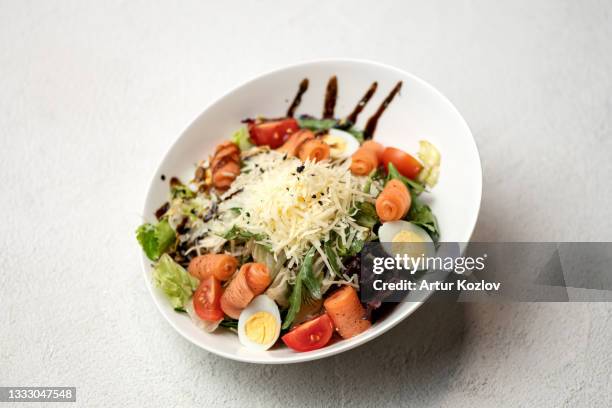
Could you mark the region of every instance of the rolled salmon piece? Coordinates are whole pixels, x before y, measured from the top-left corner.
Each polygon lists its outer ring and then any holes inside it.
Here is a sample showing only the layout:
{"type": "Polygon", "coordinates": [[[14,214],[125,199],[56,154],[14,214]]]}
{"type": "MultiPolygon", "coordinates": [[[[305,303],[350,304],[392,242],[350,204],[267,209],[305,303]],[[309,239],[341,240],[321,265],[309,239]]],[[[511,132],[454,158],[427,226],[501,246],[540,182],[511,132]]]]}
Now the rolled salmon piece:
{"type": "Polygon", "coordinates": [[[255,295],[247,283],[247,278],[246,269],[242,267],[226,288],[221,297],[220,302],[221,308],[225,314],[235,319],[238,319],[242,310],[248,305],[255,296],[255,295]]]}
{"type": "Polygon", "coordinates": [[[307,129],[303,129],[291,135],[287,141],[280,147],[276,150],[282,153],[286,153],[291,156],[297,156],[300,148],[307,141],[316,138],[313,132],[307,129]]]}
{"type": "Polygon", "coordinates": [[[238,266],[238,262],[236,258],[227,254],[208,254],[195,257],[190,262],[188,268],[188,272],[195,277],[201,280],[212,276],[221,281],[226,281],[234,274],[238,266]]]}
{"type": "Polygon", "coordinates": [[[335,292],[324,301],[324,307],[327,313],[332,320],[336,329],[342,338],[347,339],[356,336],[371,327],[371,322],[367,320],[365,310],[361,304],[356,291],[352,286],[345,286],[335,292]]]}
{"type": "Polygon", "coordinates": [[[210,165],[211,169],[215,169],[218,165],[228,161],[235,162],[240,162],[240,150],[235,144],[231,143],[231,144],[227,146],[217,150],[211,161],[210,165]]]}
{"type": "Polygon", "coordinates": [[[271,283],[272,280],[267,266],[262,263],[247,263],[242,266],[241,269],[246,269],[246,277],[247,283],[252,291],[256,296],[264,292],[268,287],[271,283]]]}
{"type": "Polygon", "coordinates": [[[376,154],[379,162],[382,162],[382,155],[384,151],[384,146],[381,144],[377,142],[370,140],[364,142],[361,146],[361,147],[374,151],[376,154]]]}
{"type": "Polygon", "coordinates": [[[215,150],[215,153],[210,161],[210,169],[212,176],[212,183],[215,188],[219,190],[226,190],[240,173],[240,151],[237,145],[230,141],[226,141],[218,145],[215,150]]]}
{"type": "Polygon", "coordinates": [[[399,220],[405,217],[411,205],[411,197],[407,187],[400,180],[390,180],[385,186],[383,190],[377,198],[375,206],[378,217],[384,222],[399,220]]]}
{"type": "Polygon", "coordinates": [[[240,173],[240,166],[237,162],[229,161],[224,164],[213,171],[212,178],[212,183],[214,187],[220,190],[225,190],[230,187],[232,183],[240,173]]]}
{"type": "Polygon", "coordinates": [[[245,263],[240,269],[233,279],[232,279],[221,297],[221,307],[224,313],[232,318],[237,319],[242,311],[252,300],[256,296],[264,292],[271,283],[271,278],[267,266],[261,263],[245,263]]]}
{"type": "Polygon", "coordinates": [[[350,169],[353,174],[361,176],[365,176],[369,174],[378,167],[379,163],[378,157],[376,152],[371,148],[362,146],[352,155],[352,159],[350,169]]]}
{"type": "Polygon", "coordinates": [[[299,150],[299,156],[300,160],[304,161],[308,160],[315,161],[321,161],[329,158],[330,154],[330,148],[327,143],[320,139],[311,139],[302,144],[299,150]]]}

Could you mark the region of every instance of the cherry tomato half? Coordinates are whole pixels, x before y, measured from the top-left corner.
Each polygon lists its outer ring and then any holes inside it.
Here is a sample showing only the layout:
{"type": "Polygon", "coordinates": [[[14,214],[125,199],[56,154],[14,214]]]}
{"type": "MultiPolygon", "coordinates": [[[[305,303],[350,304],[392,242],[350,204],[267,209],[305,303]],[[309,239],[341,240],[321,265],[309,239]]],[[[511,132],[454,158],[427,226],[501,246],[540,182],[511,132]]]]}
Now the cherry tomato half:
{"type": "Polygon", "coordinates": [[[293,118],[288,118],[282,120],[265,122],[258,124],[249,124],[249,132],[251,140],[258,146],[267,145],[273,149],[280,147],[288,139],[289,135],[299,130],[298,122],[293,118]]]}
{"type": "Polygon", "coordinates": [[[296,351],[302,352],[315,350],[321,348],[327,344],[333,335],[334,327],[332,321],[326,313],[318,317],[299,325],[283,336],[282,339],[287,346],[296,351]]]}
{"type": "Polygon", "coordinates": [[[388,169],[388,164],[391,162],[402,175],[410,179],[415,179],[421,171],[423,167],[419,161],[409,154],[399,149],[391,147],[386,147],[382,154],[382,160],[386,169],[388,169]]]}
{"type": "Polygon", "coordinates": [[[224,314],[220,305],[220,300],[222,293],[222,289],[220,281],[213,276],[211,276],[201,281],[193,296],[193,303],[196,314],[202,319],[208,321],[217,321],[223,318],[224,314]]]}

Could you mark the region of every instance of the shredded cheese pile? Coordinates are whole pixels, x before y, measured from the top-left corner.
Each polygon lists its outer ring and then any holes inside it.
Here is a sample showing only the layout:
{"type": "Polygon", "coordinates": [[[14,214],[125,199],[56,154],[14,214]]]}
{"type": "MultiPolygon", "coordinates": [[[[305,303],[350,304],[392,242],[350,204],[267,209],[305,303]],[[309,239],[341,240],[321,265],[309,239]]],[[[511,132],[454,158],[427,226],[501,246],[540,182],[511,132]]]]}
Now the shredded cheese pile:
{"type": "Polygon", "coordinates": [[[221,210],[240,209],[231,225],[261,237],[260,242],[269,246],[275,255],[283,251],[289,262],[288,267],[299,265],[302,258],[311,246],[315,246],[326,264],[329,265],[320,243],[327,240],[332,231],[336,232],[344,244],[349,244],[356,234],[368,230],[355,223],[350,213],[356,202],[373,201],[375,197],[362,191],[365,177],[354,177],[349,170],[350,162],[338,163],[308,161],[303,163],[299,160],[274,151],[264,151],[245,160],[241,173],[236,179],[224,197],[231,197],[222,203],[221,210]]]}

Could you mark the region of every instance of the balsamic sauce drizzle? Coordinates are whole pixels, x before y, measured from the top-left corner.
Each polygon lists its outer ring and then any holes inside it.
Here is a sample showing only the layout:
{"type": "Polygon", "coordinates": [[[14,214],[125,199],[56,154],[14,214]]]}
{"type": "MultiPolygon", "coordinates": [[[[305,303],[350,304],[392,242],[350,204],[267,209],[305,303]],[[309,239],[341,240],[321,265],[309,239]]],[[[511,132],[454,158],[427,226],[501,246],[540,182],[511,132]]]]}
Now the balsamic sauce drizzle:
{"type": "Polygon", "coordinates": [[[155,216],[158,221],[163,217],[169,209],[170,208],[170,204],[167,202],[166,202],[154,212],[155,216]]]}
{"type": "Polygon", "coordinates": [[[379,119],[384,112],[395,96],[400,90],[402,85],[402,81],[399,81],[383,101],[375,113],[368,120],[364,132],[364,139],[367,140],[372,139],[379,119]]]}
{"type": "Polygon", "coordinates": [[[325,97],[324,108],[322,117],[325,119],[334,119],[334,112],[337,96],[338,87],[337,86],[337,78],[334,74],[329,80],[327,86],[325,97]]]}
{"type": "Polygon", "coordinates": [[[346,117],[345,122],[356,123],[358,116],[364,108],[376,91],[378,86],[377,82],[373,82],[367,91],[357,104],[352,112],[346,117]]]}
{"type": "Polygon", "coordinates": [[[300,83],[299,86],[297,93],[294,98],[290,106],[287,111],[287,117],[293,117],[296,109],[300,105],[302,96],[307,90],[309,85],[309,81],[308,78],[304,78],[300,83]]]}

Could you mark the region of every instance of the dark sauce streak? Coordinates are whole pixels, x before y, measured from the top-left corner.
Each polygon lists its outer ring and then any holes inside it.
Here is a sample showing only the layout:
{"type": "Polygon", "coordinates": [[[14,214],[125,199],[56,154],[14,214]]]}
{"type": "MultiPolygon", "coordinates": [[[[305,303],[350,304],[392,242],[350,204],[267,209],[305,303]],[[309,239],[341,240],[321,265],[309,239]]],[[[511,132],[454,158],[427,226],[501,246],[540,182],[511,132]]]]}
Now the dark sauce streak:
{"type": "Polygon", "coordinates": [[[303,95],[307,90],[309,85],[309,81],[308,78],[304,78],[300,83],[299,86],[298,91],[293,100],[290,106],[287,111],[287,117],[293,117],[296,109],[297,109],[301,102],[301,100],[303,95]]]}
{"type": "Polygon", "coordinates": [[[323,118],[326,119],[334,119],[334,112],[337,96],[338,89],[337,84],[337,78],[334,74],[329,80],[327,86],[324,105],[323,118]]]}
{"type": "Polygon", "coordinates": [[[352,112],[346,117],[345,122],[356,123],[358,116],[364,108],[376,91],[378,86],[377,82],[373,82],[367,91],[357,104],[352,112]]]}
{"type": "Polygon", "coordinates": [[[162,206],[155,211],[155,216],[158,221],[165,215],[168,210],[170,206],[168,202],[165,202],[162,206]]]}
{"type": "Polygon", "coordinates": [[[203,218],[204,221],[207,222],[211,220],[216,216],[218,208],[217,202],[215,201],[213,201],[211,206],[210,208],[203,218]]]}
{"type": "Polygon", "coordinates": [[[243,192],[245,190],[242,188],[240,188],[233,192],[229,195],[222,199],[220,202],[226,201],[243,192]]]}
{"type": "Polygon", "coordinates": [[[179,225],[177,226],[176,231],[177,233],[182,235],[183,234],[187,233],[189,230],[188,226],[187,228],[188,217],[184,217],[181,221],[179,225]]]}
{"type": "Polygon", "coordinates": [[[383,101],[373,116],[368,119],[364,132],[364,139],[367,140],[372,139],[373,136],[376,129],[377,123],[380,117],[392,101],[395,96],[400,90],[402,85],[402,80],[395,85],[395,86],[388,95],[383,101]]]}
{"type": "Polygon", "coordinates": [[[169,182],[170,186],[171,187],[175,187],[183,185],[183,183],[176,177],[172,177],[169,182]]]}

